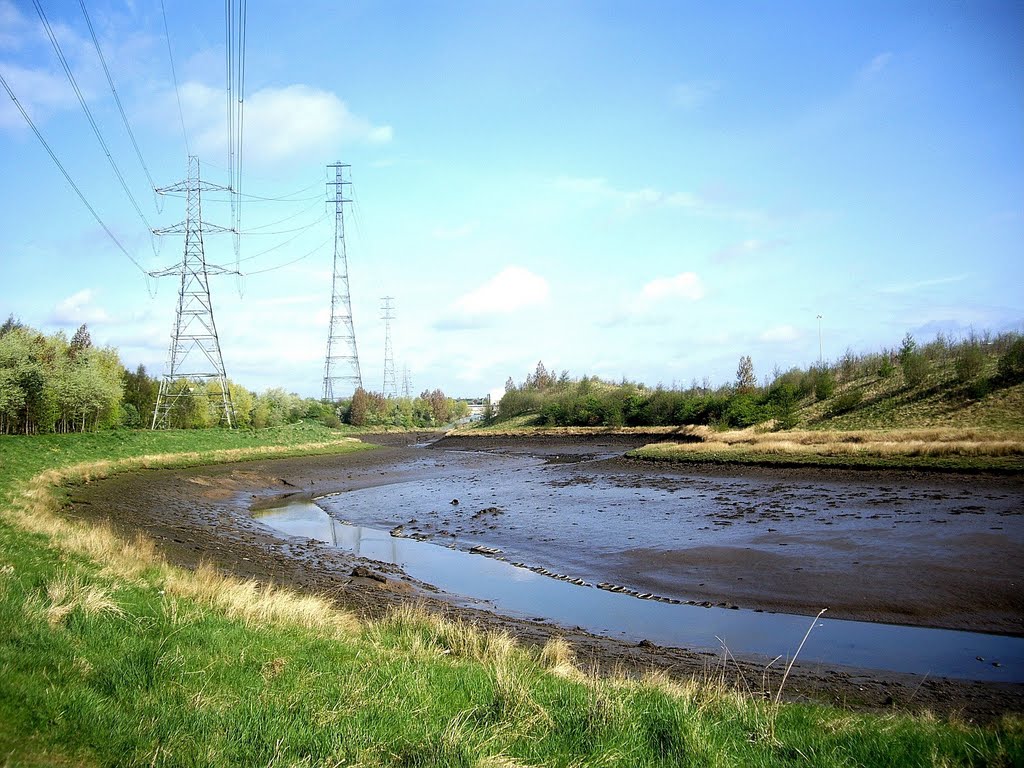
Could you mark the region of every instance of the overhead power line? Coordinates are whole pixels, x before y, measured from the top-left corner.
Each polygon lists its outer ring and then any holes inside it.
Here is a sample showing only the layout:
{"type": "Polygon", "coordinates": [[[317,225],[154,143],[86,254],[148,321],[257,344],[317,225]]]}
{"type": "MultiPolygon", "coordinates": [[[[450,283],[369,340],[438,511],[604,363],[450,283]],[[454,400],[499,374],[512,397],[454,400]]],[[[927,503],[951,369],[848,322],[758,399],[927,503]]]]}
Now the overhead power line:
{"type": "Polygon", "coordinates": [[[34,6],[53,47],[95,135],[125,193],[147,230],[153,230],[129,188],[122,173],[114,159],[90,110],[45,14],[38,0],[33,0],[34,6]]]}
{"type": "Polygon", "coordinates": [[[248,272],[244,275],[249,276],[274,271],[292,265],[309,257],[323,248],[334,239],[333,235],[314,248],[301,256],[287,262],[271,267],[259,270],[248,272]]]}
{"type": "Polygon", "coordinates": [[[141,152],[120,99],[88,12],[84,0],[80,0],[80,5],[84,16],[99,59],[102,65],[107,80],[127,132],[140,164],[154,193],[154,203],[159,214],[161,208],[159,196],[155,193],[156,185],[141,152]]]}
{"type": "Polygon", "coordinates": [[[128,251],[103,221],[58,158],[48,143],[42,135],[2,75],[0,73],[0,82],[28,125],[60,171],[96,221],[118,248],[135,266],[141,272],[148,277],[148,273],[137,260],[128,251]]]}
{"type": "Polygon", "coordinates": [[[235,231],[234,244],[236,263],[240,260],[241,231],[243,139],[244,135],[244,99],[247,5],[246,0],[238,0],[236,17],[235,0],[225,0],[225,59],[226,105],[229,187],[231,191],[231,205],[232,227],[235,231]]]}
{"type": "Polygon", "coordinates": [[[187,155],[191,155],[181,101],[180,92],[177,80],[171,43],[170,39],[165,7],[164,0],[160,0],[162,15],[171,71],[177,102],[182,133],[187,155]]]}

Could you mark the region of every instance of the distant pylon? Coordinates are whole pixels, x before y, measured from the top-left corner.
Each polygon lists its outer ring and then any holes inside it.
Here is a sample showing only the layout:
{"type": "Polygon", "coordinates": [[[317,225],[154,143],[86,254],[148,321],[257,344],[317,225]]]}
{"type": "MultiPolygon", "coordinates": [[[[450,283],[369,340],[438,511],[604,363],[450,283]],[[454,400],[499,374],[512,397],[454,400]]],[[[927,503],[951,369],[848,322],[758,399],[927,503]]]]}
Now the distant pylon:
{"type": "Polygon", "coordinates": [[[170,427],[171,412],[180,401],[192,398],[196,384],[205,385],[203,396],[212,401],[222,423],[233,426],[233,410],[209,292],[208,275],[230,273],[226,268],[206,264],[202,232],[229,232],[233,230],[203,222],[201,212],[201,191],[229,191],[228,187],[201,181],[198,157],[189,155],[187,180],[156,190],[160,195],[172,192],[186,192],[186,221],[166,228],[153,230],[155,235],[184,234],[185,241],[182,261],[172,267],[148,273],[154,277],[180,275],[180,286],[175,322],[172,332],[166,367],[161,380],[152,422],[153,429],[170,427]]]}
{"type": "Polygon", "coordinates": [[[385,345],[384,366],[383,387],[382,392],[385,397],[397,397],[397,386],[395,376],[393,352],[391,338],[391,330],[390,321],[395,317],[393,311],[393,296],[382,297],[381,316],[385,323],[385,345]]]}
{"type": "Polygon", "coordinates": [[[411,398],[411,381],[407,365],[403,365],[403,397],[407,398],[411,398]]]}
{"type": "Polygon", "coordinates": [[[352,200],[345,196],[345,187],[351,185],[351,180],[344,177],[350,165],[337,162],[326,167],[335,171],[334,181],[328,181],[328,203],[335,203],[335,240],[333,268],[331,314],[323,383],[323,400],[332,401],[345,390],[353,392],[362,386],[362,382],[352,316],[348,268],[345,240],[343,204],[352,200]],[[348,384],[348,387],[340,387],[342,383],[348,384]]]}

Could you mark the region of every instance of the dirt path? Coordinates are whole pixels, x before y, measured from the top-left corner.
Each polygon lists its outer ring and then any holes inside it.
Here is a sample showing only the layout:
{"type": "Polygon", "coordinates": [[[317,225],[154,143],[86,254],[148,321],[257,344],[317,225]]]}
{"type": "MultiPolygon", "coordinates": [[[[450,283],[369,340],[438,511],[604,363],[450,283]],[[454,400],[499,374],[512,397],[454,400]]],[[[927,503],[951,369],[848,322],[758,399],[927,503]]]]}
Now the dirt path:
{"type": "MultiPolygon", "coordinates": [[[[541,643],[554,634],[565,636],[584,663],[602,669],[662,669],[678,675],[720,675],[722,668],[717,655],[615,641],[538,622],[517,620],[451,605],[393,567],[367,561],[314,542],[281,539],[253,519],[249,511],[289,496],[309,497],[335,491],[368,488],[386,483],[426,480],[444,471],[446,452],[405,447],[407,436],[368,438],[389,445],[373,452],[350,455],[262,461],[179,470],[137,472],[73,489],[71,514],[90,520],[107,520],[127,536],[140,532],[152,538],[171,561],[190,567],[206,561],[228,572],[323,594],[371,619],[404,601],[417,600],[433,609],[489,628],[507,630],[528,643],[541,643]],[[351,575],[357,565],[365,566],[386,580],[351,575]]],[[[1008,712],[1024,712],[1024,685],[969,682],[799,664],[787,685],[788,697],[854,707],[923,709],[985,722],[1008,712]]],[[[473,441],[468,447],[448,440],[448,448],[469,447],[483,452],[460,456],[460,461],[488,472],[495,464],[494,451],[545,453],[555,456],[628,449],[637,439],[622,438],[596,446],[594,440],[494,442],[473,441]]],[[[755,662],[730,663],[725,676],[760,686],[762,668],[755,662]]],[[[615,460],[598,471],[645,473],[646,467],[615,460]]],[[[742,563],[748,581],[759,583],[758,566],[771,570],[771,563],[742,563]]],[[[851,591],[868,588],[862,574],[852,571],[847,586],[851,591]]],[[[956,588],[964,586],[962,574],[949,577],[956,588]]],[[[972,615],[972,607],[965,603],[959,610],[964,617],[972,615]]],[[[721,563],[713,567],[736,567],[736,563],[721,563]]],[[[958,479],[948,478],[952,488],[958,479]]]]}

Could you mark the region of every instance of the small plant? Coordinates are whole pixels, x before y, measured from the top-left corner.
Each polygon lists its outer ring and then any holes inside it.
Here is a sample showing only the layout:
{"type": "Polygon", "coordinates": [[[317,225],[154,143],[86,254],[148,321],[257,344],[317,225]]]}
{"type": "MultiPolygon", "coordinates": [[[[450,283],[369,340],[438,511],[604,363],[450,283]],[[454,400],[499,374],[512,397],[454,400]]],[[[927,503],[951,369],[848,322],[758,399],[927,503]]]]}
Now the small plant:
{"type": "Polygon", "coordinates": [[[919,349],[917,343],[909,332],[904,337],[898,356],[899,361],[907,387],[913,389],[921,385],[927,377],[929,370],[929,361],[919,349]]]}
{"type": "Polygon", "coordinates": [[[1024,381],[1024,337],[1018,337],[999,358],[997,368],[999,377],[1005,382],[1010,384],[1024,381]]]}
{"type": "Polygon", "coordinates": [[[829,414],[833,416],[837,416],[851,411],[857,408],[861,403],[863,399],[863,391],[860,389],[850,389],[834,398],[830,409],[829,414]]]}
{"type": "Polygon", "coordinates": [[[818,401],[822,401],[828,399],[834,394],[836,383],[835,378],[831,372],[824,368],[813,368],[814,384],[814,390],[815,396],[818,401]]]}
{"type": "Polygon", "coordinates": [[[956,359],[954,366],[957,381],[961,384],[969,384],[979,377],[984,367],[985,354],[977,344],[970,343],[963,346],[956,359]]]}
{"type": "Polygon", "coordinates": [[[877,371],[878,376],[883,379],[888,379],[895,373],[896,367],[893,361],[891,354],[887,353],[883,353],[882,358],[877,371]]]}

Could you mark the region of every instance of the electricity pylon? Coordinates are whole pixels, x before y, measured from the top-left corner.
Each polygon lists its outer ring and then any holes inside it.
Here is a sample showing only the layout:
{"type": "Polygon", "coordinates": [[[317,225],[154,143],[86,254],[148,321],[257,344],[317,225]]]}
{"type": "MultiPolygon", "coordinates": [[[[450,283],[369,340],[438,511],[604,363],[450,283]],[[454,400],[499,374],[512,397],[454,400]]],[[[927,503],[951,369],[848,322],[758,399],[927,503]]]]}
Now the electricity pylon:
{"type": "Polygon", "coordinates": [[[200,394],[211,401],[222,423],[233,426],[233,410],[209,292],[208,275],[230,273],[226,268],[206,264],[202,232],[230,232],[234,230],[203,222],[201,214],[201,191],[230,191],[230,188],[201,181],[198,157],[189,155],[188,175],[185,181],[155,190],[159,194],[186,192],[186,217],[184,221],[170,227],[153,230],[156,235],[184,234],[185,241],[182,261],[172,267],[148,273],[154,277],[180,275],[180,286],[175,322],[172,332],[166,367],[161,380],[152,422],[153,429],[170,427],[172,409],[183,400],[193,398],[195,388],[201,387],[200,394]]]}
{"type": "Polygon", "coordinates": [[[383,387],[382,392],[385,397],[397,397],[397,385],[395,375],[390,322],[395,317],[393,313],[393,296],[382,297],[381,318],[385,323],[385,347],[384,366],[383,387]]]}
{"type": "Polygon", "coordinates": [[[411,382],[407,364],[403,366],[403,397],[407,398],[411,398],[411,382]]]}
{"type": "Polygon", "coordinates": [[[343,382],[350,385],[352,391],[362,387],[362,381],[352,315],[343,213],[344,203],[352,201],[345,194],[345,188],[353,183],[344,177],[350,165],[338,162],[326,166],[335,170],[335,180],[327,182],[329,188],[327,202],[335,204],[335,235],[332,289],[331,314],[323,383],[323,401],[334,401],[343,382]]]}

